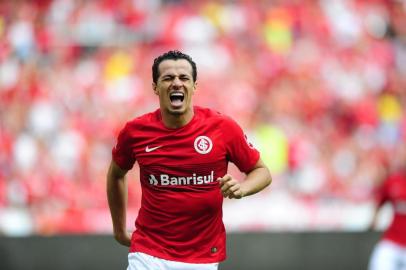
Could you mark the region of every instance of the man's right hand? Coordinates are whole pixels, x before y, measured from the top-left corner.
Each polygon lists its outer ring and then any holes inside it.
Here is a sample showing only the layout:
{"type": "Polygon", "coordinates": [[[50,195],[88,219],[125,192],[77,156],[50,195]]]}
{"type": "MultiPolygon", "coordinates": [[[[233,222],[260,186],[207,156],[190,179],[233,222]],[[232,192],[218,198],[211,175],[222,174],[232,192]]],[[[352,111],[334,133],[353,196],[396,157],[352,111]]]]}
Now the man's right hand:
{"type": "Polygon", "coordinates": [[[119,232],[121,233],[115,232],[114,234],[114,238],[115,236],[116,241],[125,246],[130,247],[131,241],[131,237],[130,233],[126,232],[119,232]]]}

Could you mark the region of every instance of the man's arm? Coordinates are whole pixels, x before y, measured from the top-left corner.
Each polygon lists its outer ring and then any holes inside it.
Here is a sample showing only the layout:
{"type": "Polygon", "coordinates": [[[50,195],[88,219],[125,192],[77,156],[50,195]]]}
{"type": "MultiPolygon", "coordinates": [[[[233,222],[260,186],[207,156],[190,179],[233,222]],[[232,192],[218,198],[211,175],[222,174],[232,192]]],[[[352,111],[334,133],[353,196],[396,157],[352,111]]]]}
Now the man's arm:
{"type": "Polygon", "coordinates": [[[371,221],[367,229],[371,231],[376,230],[378,226],[379,216],[380,211],[382,207],[386,204],[386,201],[382,201],[384,202],[377,202],[375,203],[372,215],[371,221]]]}
{"type": "Polygon", "coordinates": [[[127,197],[127,183],[125,175],[126,175],[127,171],[122,169],[112,160],[107,174],[107,194],[109,206],[113,224],[114,236],[117,241],[121,244],[126,246],[130,246],[130,242],[131,238],[129,234],[126,229],[126,219],[127,197]]]}
{"type": "Polygon", "coordinates": [[[224,197],[240,199],[240,198],[254,194],[262,190],[269,185],[270,185],[272,180],[271,175],[267,167],[260,158],[254,167],[247,175],[243,182],[240,183],[238,180],[234,179],[231,175],[227,174],[221,178],[216,179],[220,182],[221,191],[224,197]]]}
{"type": "Polygon", "coordinates": [[[380,207],[376,205],[374,205],[374,209],[372,214],[372,218],[370,223],[368,227],[369,228],[367,229],[372,231],[376,229],[377,222],[378,218],[378,215],[380,207]]]}

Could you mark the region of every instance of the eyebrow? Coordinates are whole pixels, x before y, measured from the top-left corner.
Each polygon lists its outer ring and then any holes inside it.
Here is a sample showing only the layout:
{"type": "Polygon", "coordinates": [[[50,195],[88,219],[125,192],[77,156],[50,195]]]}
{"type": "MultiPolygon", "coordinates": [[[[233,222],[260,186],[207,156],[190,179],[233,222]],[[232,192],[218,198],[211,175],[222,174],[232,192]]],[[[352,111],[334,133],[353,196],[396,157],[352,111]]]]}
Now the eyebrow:
{"type": "MultiPolygon", "coordinates": [[[[176,75],[172,74],[164,74],[166,75],[162,75],[161,78],[171,78],[176,77],[176,75]]],[[[185,73],[182,73],[178,75],[178,77],[192,77],[192,76],[185,73]]]]}

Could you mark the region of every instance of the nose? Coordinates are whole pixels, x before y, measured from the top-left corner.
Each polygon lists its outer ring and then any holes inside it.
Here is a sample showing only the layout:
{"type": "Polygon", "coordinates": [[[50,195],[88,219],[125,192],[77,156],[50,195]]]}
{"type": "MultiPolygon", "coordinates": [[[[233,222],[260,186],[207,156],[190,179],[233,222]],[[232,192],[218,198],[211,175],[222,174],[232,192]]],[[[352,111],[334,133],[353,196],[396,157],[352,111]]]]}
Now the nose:
{"type": "Polygon", "coordinates": [[[176,87],[178,87],[182,86],[182,81],[178,78],[180,77],[175,77],[173,80],[172,85],[176,87]]]}

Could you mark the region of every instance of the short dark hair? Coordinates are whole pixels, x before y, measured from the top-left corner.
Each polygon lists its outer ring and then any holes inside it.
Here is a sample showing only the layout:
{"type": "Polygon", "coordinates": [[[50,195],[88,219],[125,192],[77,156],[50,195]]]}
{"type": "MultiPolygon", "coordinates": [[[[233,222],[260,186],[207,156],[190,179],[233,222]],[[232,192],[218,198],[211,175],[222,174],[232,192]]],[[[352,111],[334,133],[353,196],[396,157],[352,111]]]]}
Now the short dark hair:
{"type": "Polygon", "coordinates": [[[153,82],[156,84],[159,76],[159,69],[158,69],[161,62],[165,60],[173,60],[184,59],[188,61],[191,64],[192,68],[192,73],[193,81],[195,82],[197,78],[197,71],[196,64],[189,55],[183,53],[177,50],[171,50],[161,55],[154,59],[154,60],[152,68],[152,72],[153,82]]]}

